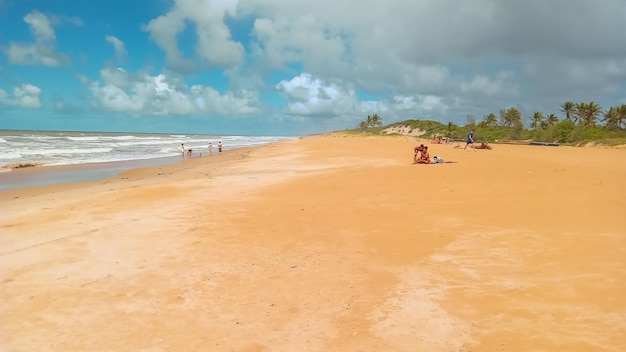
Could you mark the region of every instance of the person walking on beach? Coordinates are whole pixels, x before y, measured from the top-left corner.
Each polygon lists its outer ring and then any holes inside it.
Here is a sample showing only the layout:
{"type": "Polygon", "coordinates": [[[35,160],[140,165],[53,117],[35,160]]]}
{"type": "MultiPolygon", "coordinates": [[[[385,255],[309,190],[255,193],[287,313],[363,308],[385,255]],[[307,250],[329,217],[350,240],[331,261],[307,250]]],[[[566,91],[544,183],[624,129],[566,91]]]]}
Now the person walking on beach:
{"type": "Polygon", "coordinates": [[[220,156],[222,152],[222,144],[220,140],[218,143],[218,152],[220,156]]]}
{"type": "Polygon", "coordinates": [[[469,133],[467,137],[466,144],[465,148],[464,146],[464,151],[467,147],[467,146],[471,144],[472,145],[472,149],[476,150],[473,145],[474,143],[474,129],[472,129],[469,133]]]}
{"type": "Polygon", "coordinates": [[[183,159],[185,156],[185,152],[186,152],[184,144],[185,143],[181,144],[182,153],[181,156],[183,159]]]}
{"type": "Polygon", "coordinates": [[[187,151],[188,158],[191,158],[192,156],[192,148],[189,148],[187,151]]]}
{"type": "Polygon", "coordinates": [[[208,146],[209,155],[212,155],[213,146],[211,142],[210,142],[208,146]]]}

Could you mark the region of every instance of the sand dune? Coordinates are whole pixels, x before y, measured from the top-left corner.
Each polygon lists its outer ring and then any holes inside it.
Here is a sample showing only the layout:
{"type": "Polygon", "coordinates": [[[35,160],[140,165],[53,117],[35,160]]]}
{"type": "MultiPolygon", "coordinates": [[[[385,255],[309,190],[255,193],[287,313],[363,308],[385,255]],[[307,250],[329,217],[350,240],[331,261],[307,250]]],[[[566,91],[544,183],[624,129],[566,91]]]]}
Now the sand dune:
{"type": "Polygon", "coordinates": [[[432,145],[430,152],[456,164],[412,165],[414,138],[397,136],[367,137],[333,134],[232,151],[224,155],[185,160],[175,165],[133,170],[112,179],[0,192],[0,266],[2,270],[0,345],[6,351],[622,351],[626,350],[626,149],[615,149],[495,145],[493,150],[464,151],[448,145],[432,145]]]}

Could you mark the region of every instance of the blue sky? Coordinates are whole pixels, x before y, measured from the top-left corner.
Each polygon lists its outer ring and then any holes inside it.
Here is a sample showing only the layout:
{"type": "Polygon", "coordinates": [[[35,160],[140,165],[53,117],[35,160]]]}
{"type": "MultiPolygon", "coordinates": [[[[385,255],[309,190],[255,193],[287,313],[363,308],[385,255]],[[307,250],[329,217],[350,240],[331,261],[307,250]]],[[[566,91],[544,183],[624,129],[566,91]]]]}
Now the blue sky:
{"type": "Polygon", "coordinates": [[[559,105],[565,101],[595,101],[605,108],[626,103],[626,0],[540,0],[518,1],[482,0],[339,0],[92,0],[0,0],[0,129],[23,129],[295,135],[353,128],[369,114],[378,113],[385,124],[412,118],[466,124],[468,114],[478,119],[514,105],[527,117],[535,111],[560,115],[559,105]]]}

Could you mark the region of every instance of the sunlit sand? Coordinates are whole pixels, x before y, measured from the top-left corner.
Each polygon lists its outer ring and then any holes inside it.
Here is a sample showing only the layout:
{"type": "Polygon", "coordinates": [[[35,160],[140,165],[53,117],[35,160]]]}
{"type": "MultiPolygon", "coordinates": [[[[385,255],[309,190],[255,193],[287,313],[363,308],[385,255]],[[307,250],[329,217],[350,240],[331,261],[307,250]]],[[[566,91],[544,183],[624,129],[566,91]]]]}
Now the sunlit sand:
{"type": "Polygon", "coordinates": [[[626,350],[626,149],[493,145],[493,150],[464,151],[449,145],[431,145],[429,153],[457,163],[413,166],[413,147],[418,141],[407,136],[369,137],[332,134],[256,147],[225,151],[224,155],[183,160],[179,164],[132,170],[111,179],[0,192],[0,266],[2,271],[0,345],[6,351],[440,351],[618,351],[626,350]]]}

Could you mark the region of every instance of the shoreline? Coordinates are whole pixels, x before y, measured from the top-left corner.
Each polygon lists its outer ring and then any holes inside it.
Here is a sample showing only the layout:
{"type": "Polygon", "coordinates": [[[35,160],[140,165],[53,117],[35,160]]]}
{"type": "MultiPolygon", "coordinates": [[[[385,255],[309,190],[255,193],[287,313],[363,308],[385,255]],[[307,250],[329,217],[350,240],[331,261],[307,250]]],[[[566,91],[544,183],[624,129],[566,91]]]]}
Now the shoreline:
{"type": "Polygon", "coordinates": [[[138,168],[153,167],[178,163],[183,159],[180,156],[176,157],[164,157],[145,159],[100,162],[59,165],[46,165],[18,168],[0,172],[0,191],[42,186],[60,184],[98,180],[114,177],[126,171],[138,168]]]}
{"type": "Polygon", "coordinates": [[[190,134],[180,135],[165,133],[74,132],[66,131],[0,131],[0,157],[2,161],[0,167],[0,189],[10,189],[63,182],[72,182],[113,176],[118,172],[136,167],[155,166],[173,162],[180,156],[180,147],[183,143],[186,149],[195,149],[194,158],[208,155],[207,145],[221,140],[229,150],[296,138],[291,136],[262,136],[190,134]],[[48,172],[51,178],[36,178],[37,173],[48,172]],[[71,168],[85,170],[81,172],[70,172],[71,168]],[[17,176],[17,172],[23,172],[24,180],[17,176]]]}
{"type": "MultiPolygon", "coordinates": [[[[56,165],[44,165],[11,169],[0,172],[0,192],[33,187],[67,184],[107,179],[116,177],[126,172],[136,169],[153,168],[157,167],[177,164],[187,160],[204,159],[208,158],[221,157],[216,150],[212,155],[198,153],[190,159],[186,157],[177,156],[157,157],[153,158],[97,162],[56,165]]],[[[261,147],[267,144],[262,144],[255,146],[247,146],[231,148],[222,152],[224,154],[242,149],[254,147],[261,147]]],[[[266,143],[271,144],[276,142],[266,143]]]]}

